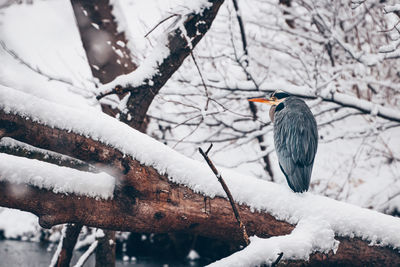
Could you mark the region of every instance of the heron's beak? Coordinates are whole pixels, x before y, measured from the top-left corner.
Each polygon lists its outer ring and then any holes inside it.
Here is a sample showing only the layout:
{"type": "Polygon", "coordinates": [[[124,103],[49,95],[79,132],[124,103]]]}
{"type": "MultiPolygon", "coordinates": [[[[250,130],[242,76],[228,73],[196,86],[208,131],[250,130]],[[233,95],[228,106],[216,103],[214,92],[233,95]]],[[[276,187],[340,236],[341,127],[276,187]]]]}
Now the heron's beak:
{"type": "Polygon", "coordinates": [[[263,98],[254,98],[248,99],[248,101],[255,102],[265,103],[269,105],[277,105],[281,102],[283,101],[278,99],[277,99],[274,97],[269,99],[263,98]]]}

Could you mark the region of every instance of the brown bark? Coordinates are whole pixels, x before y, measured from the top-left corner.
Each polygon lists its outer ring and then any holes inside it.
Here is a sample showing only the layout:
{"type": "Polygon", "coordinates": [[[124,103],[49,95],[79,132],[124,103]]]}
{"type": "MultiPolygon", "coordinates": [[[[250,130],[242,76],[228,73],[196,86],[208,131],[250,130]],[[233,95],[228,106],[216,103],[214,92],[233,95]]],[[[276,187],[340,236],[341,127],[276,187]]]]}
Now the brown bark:
{"type": "Polygon", "coordinates": [[[57,262],[55,266],[60,267],[69,267],[75,245],[79,236],[80,232],[82,228],[82,225],[78,224],[68,224],[64,227],[67,227],[66,230],[65,236],[62,242],[62,248],[58,257],[57,262]]]}
{"type": "MultiPolygon", "coordinates": [[[[108,229],[146,233],[163,233],[180,232],[197,234],[234,242],[239,245],[242,240],[242,234],[237,225],[229,203],[225,198],[217,197],[212,199],[196,193],[184,186],[171,183],[166,176],[158,174],[154,168],[141,165],[136,161],[115,149],[77,134],[38,124],[15,115],[0,112],[0,130],[3,134],[28,143],[34,143],[38,146],[56,151],[63,151],[69,155],[85,161],[94,161],[98,164],[113,166],[120,179],[112,200],[100,200],[79,196],[58,194],[26,185],[17,185],[6,182],[0,182],[0,205],[12,208],[16,208],[31,212],[39,216],[39,222],[44,227],[50,227],[56,224],[65,223],[75,223],[108,229]],[[26,193],[22,196],[11,193],[23,189],[26,193]],[[69,151],[65,151],[65,144],[68,144],[69,151]]],[[[320,253],[311,256],[311,263],[316,264],[379,264],[389,266],[400,265],[400,257],[398,252],[389,247],[368,246],[368,242],[355,238],[348,238],[338,237],[341,242],[338,252],[334,255],[324,255],[320,253]]],[[[251,212],[249,207],[245,205],[239,205],[239,210],[249,235],[256,235],[262,237],[281,235],[290,233],[294,226],[282,221],[278,221],[272,216],[263,212],[251,212]]],[[[290,262],[290,264],[304,264],[304,262],[290,262]]]]}
{"type": "MultiPolygon", "coordinates": [[[[71,0],[78,28],[80,33],[81,39],[93,77],[97,78],[103,84],[110,82],[120,75],[129,73],[135,70],[137,66],[133,61],[131,52],[127,45],[128,41],[126,37],[125,32],[117,30],[118,26],[117,22],[112,14],[113,7],[110,4],[109,0],[92,1],[84,0],[71,0]],[[92,25],[97,25],[98,29],[92,25]]],[[[102,104],[102,111],[113,117],[119,116],[120,120],[134,128],[144,131],[147,123],[141,123],[137,125],[136,121],[128,120],[125,113],[106,104],[102,104]]],[[[142,117],[136,120],[143,122],[147,111],[147,108],[142,117]]],[[[118,96],[121,98],[126,94],[118,96]]]]}
{"type": "Polygon", "coordinates": [[[112,81],[117,76],[131,72],[137,67],[131,58],[131,53],[127,45],[125,33],[117,30],[118,25],[112,13],[113,7],[110,5],[109,0],[99,0],[95,1],[81,0],[71,0],[72,5],[83,45],[93,76],[99,79],[102,84],[112,81]]]}
{"type": "Polygon", "coordinates": [[[98,240],[98,244],[96,250],[96,267],[113,266],[115,266],[115,231],[111,231],[107,230],[109,231],[104,231],[104,237],[101,237],[96,240],[98,240]],[[110,251],[114,251],[111,254],[110,251]]]}
{"type": "MultiPolygon", "coordinates": [[[[136,64],[133,62],[131,52],[127,46],[128,42],[124,31],[118,31],[118,24],[112,13],[113,7],[108,0],[91,1],[85,0],[71,0],[82,42],[93,76],[98,79],[103,84],[108,83],[120,75],[129,73],[133,71],[137,68],[136,64]],[[96,24],[98,28],[92,26],[96,24]]],[[[104,231],[107,238],[107,242],[103,241],[106,239],[100,239],[96,249],[96,266],[115,266],[115,245],[111,245],[108,241],[112,237],[115,244],[115,231],[104,231]]],[[[120,120],[135,128],[142,126],[140,130],[144,131],[146,124],[136,125],[134,121],[129,121],[122,111],[111,107],[110,105],[102,104],[103,112],[114,117],[118,114],[120,120]]],[[[139,120],[144,122],[144,117],[139,120]]],[[[124,97],[121,94],[120,98],[124,97]]]]}

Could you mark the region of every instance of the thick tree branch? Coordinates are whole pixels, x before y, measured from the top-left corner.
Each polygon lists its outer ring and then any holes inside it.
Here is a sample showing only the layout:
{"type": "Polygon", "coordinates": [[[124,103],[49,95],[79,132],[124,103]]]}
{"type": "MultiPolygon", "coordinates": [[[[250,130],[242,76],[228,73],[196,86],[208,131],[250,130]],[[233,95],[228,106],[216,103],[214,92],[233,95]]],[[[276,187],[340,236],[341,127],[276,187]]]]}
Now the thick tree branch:
{"type": "MultiPolygon", "coordinates": [[[[22,209],[38,215],[40,224],[45,227],[68,222],[109,229],[139,232],[179,232],[194,233],[215,238],[232,241],[238,244],[242,242],[242,234],[237,231],[237,223],[233,217],[228,200],[218,197],[211,199],[195,192],[185,186],[172,183],[165,175],[160,175],[154,168],[142,165],[130,157],[115,149],[75,133],[49,127],[15,115],[0,112],[0,130],[2,134],[44,148],[66,153],[81,160],[114,167],[113,175],[120,177],[120,183],[115,191],[113,200],[98,200],[91,198],[73,195],[56,194],[50,191],[23,184],[12,184],[8,182],[0,182],[0,205],[12,208],[22,209]],[[24,190],[24,195],[12,193],[24,190]],[[68,142],[68,151],[64,150],[68,142]]],[[[357,238],[337,237],[341,242],[338,252],[334,255],[326,255],[318,253],[311,256],[311,262],[320,263],[338,263],[349,264],[357,261],[360,265],[374,263],[390,266],[400,264],[400,257],[397,251],[387,247],[369,246],[369,241],[363,241],[357,238]]],[[[239,205],[239,209],[249,234],[264,237],[287,234],[292,230],[293,226],[285,222],[277,220],[266,212],[252,212],[247,205],[239,205]]]]}
{"type": "Polygon", "coordinates": [[[128,120],[137,121],[132,123],[139,125],[142,123],[148,108],[156,94],[181,65],[185,59],[210,28],[213,21],[223,1],[224,0],[210,0],[207,5],[186,15],[178,16],[177,22],[173,28],[166,34],[165,43],[161,43],[153,52],[151,57],[146,58],[140,65],[138,69],[127,75],[120,76],[110,83],[103,86],[102,91],[97,97],[97,100],[111,94],[121,95],[129,92],[131,94],[127,103],[127,108],[130,112],[124,115],[128,120]]]}

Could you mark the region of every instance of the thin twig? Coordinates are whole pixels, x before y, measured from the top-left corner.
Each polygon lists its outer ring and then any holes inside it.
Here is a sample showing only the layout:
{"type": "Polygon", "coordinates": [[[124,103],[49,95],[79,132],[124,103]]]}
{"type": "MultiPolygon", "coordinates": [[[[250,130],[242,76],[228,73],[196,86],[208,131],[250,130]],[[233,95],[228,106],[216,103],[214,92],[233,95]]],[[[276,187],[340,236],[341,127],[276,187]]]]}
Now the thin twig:
{"type": "Polygon", "coordinates": [[[158,23],[144,36],[145,38],[150,34],[160,25],[169,19],[175,16],[177,16],[180,14],[173,14],[171,15],[166,18],[162,20],[158,23]]]}
{"type": "Polygon", "coordinates": [[[206,153],[199,147],[199,151],[206,161],[209,166],[216,176],[218,180],[221,184],[223,188],[226,193],[232,207],[235,216],[240,228],[241,228],[243,236],[244,242],[245,240],[246,245],[249,245],[249,240],[245,226],[242,222],[241,218],[236,205],[230,192],[230,191],[222,177],[211,160],[208,156],[209,151],[211,150],[212,144],[211,144],[206,153]]]}
{"type": "Polygon", "coordinates": [[[238,5],[237,0],[232,0],[236,12],[237,20],[239,25],[241,37],[242,42],[243,46],[244,54],[246,57],[244,61],[245,61],[245,65],[247,68],[249,64],[247,56],[248,56],[247,41],[246,37],[245,32],[244,26],[242,18],[240,14],[238,5]]]}
{"type": "Polygon", "coordinates": [[[203,84],[205,91],[205,92],[207,99],[205,109],[207,112],[209,102],[209,98],[208,89],[205,82],[202,74],[200,69],[194,56],[193,51],[190,52],[190,53],[195,65],[197,69],[203,84]]]}

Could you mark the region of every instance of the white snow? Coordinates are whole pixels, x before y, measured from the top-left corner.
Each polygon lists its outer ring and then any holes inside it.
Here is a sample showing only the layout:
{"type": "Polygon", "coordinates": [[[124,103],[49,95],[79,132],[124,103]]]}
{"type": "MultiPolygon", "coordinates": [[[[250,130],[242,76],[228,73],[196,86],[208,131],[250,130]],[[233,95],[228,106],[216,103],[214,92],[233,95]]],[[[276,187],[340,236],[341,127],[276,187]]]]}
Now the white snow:
{"type": "Polygon", "coordinates": [[[159,45],[155,48],[153,53],[147,57],[145,61],[141,64],[139,66],[134,72],[127,74],[119,76],[111,82],[101,86],[98,91],[105,93],[113,89],[118,85],[121,85],[122,87],[126,87],[129,85],[136,87],[143,85],[145,79],[151,79],[154,75],[158,73],[158,67],[164,60],[169,54],[169,48],[164,44],[166,43],[161,41],[159,45]]]}
{"type": "MultiPolygon", "coordinates": [[[[0,86],[0,109],[10,113],[14,113],[26,118],[49,126],[71,131],[104,143],[117,149],[126,154],[130,155],[142,164],[154,167],[160,174],[167,174],[171,181],[179,184],[183,184],[195,191],[211,197],[218,196],[226,196],[217,180],[206,164],[186,157],[161,143],[104,114],[79,110],[46,101],[12,89],[8,87],[0,86]]],[[[355,236],[369,241],[373,244],[391,245],[396,248],[400,247],[400,219],[392,216],[387,215],[321,196],[314,195],[310,193],[294,194],[288,187],[258,179],[221,168],[220,170],[236,202],[249,205],[253,210],[265,211],[282,220],[295,224],[302,220],[319,217],[328,223],[335,233],[342,236],[355,236]]],[[[0,166],[2,171],[14,169],[19,174],[17,169],[0,166]]],[[[96,184],[92,184],[83,190],[90,190],[96,184]]],[[[51,167],[44,174],[51,173],[51,167]]],[[[87,180],[79,176],[79,181],[87,180]]],[[[92,191],[83,193],[97,194],[92,191]]],[[[74,185],[70,189],[78,190],[74,185]]],[[[69,175],[62,174],[63,179],[69,175]]],[[[2,157],[17,158],[11,156],[2,157]]],[[[35,164],[26,164],[30,166],[35,164]]]]}
{"type": "Polygon", "coordinates": [[[399,11],[400,9],[400,4],[397,4],[393,5],[389,5],[384,7],[384,10],[386,13],[399,11]]]}
{"type": "Polygon", "coordinates": [[[64,193],[62,194],[74,193],[78,195],[91,197],[108,199],[113,197],[113,193],[115,185],[115,178],[105,173],[92,173],[80,171],[71,168],[63,167],[37,160],[0,153],[0,180],[18,184],[28,184],[40,188],[44,188],[52,191],[55,193],[64,193]]]}
{"type": "Polygon", "coordinates": [[[57,261],[57,260],[62,249],[62,247],[63,241],[66,235],[66,230],[67,226],[64,224],[62,229],[61,232],[61,236],[58,243],[57,248],[51,260],[49,267],[54,267],[56,265],[57,261]]]}
{"type": "Polygon", "coordinates": [[[58,161],[62,161],[77,162],[81,164],[84,164],[84,162],[80,160],[61,154],[51,151],[44,149],[38,148],[11,138],[7,137],[4,137],[0,139],[0,147],[6,147],[12,149],[18,150],[22,149],[30,152],[43,154],[46,157],[52,157],[58,160],[58,161]]]}
{"type": "Polygon", "coordinates": [[[85,236],[82,240],[78,240],[74,248],[74,250],[78,250],[84,247],[88,246],[94,242],[95,242],[96,238],[96,232],[89,234],[85,236]]]}
{"type": "Polygon", "coordinates": [[[257,266],[263,264],[271,265],[278,257],[278,253],[283,253],[282,259],[301,260],[308,260],[311,253],[318,252],[328,253],[332,249],[335,253],[340,243],[334,239],[335,235],[329,224],[321,218],[308,218],[300,221],[291,234],[273,237],[266,239],[259,238],[255,236],[250,237],[250,245],[240,251],[235,253],[228,257],[213,263],[207,266],[213,267],[226,266],[234,267],[257,266]]]}
{"type": "MultiPolygon", "coordinates": [[[[99,89],[100,92],[106,93],[113,89],[118,85],[125,87],[129,85],[133,87],[137,87],[143,84],[146,79],[150,79],[157,74],[159,65],[170,55],[170,51],[167,46],[168,42],[169,34],[172,30],[171,28],[157,40],[158,45],[153,48],[151,53],[148,54],[145,59],[134,72],[124,75],[119,76],[108,84],[102,85],[99,89]]],[[[196,13],[202,14],[203,10],[211,6],[212,4],[206,0],[201,0],[199,1],[185,1],[185,14],[196,13]]],[[[186,17],[184,14],[183,16],[179,16],[179,22],[173,28],[180,28],[183,32],[184,28],[182,23],[186,17]]],[[[176,11],[170,11],[174,14],[179,14],[183,12],[180,7],[176,11]]],[[[117,4],[117,1],[113,1],[113,5],[118,6],[117,10],[121,9],[120,3],[117,4]]],[[[191,40],[186,37],[189,47],[192,47],[191,40]]],[[[122,29],[128,29],[127,27],[123,26],[122,29]]],[[[186,33],[182,32],[182,34],[187,37],[186,33]]],[[[126,25],[123,21],[121,25],[126,25]]]]}
{"type": "Polygon", "coordinates": [[[28,236],[33,235],[39,231],[40,227],[38,221],[38,217],[32,213],[16,210],[5,208],[0,208],[0,230],[2,230],[5,238],[12,239],[16,239],[24,236],[28,236]]]}
{"type": "Polygon", "coordinates": [[[82,254],[82,255],[74,266],[75,267],[79,267],[83,266],[83,265],[87,260],[92,253],[93,253],[96,248],[98,244],[98,242],[97,240],[92,243],[84,254],[82,254]]]}

